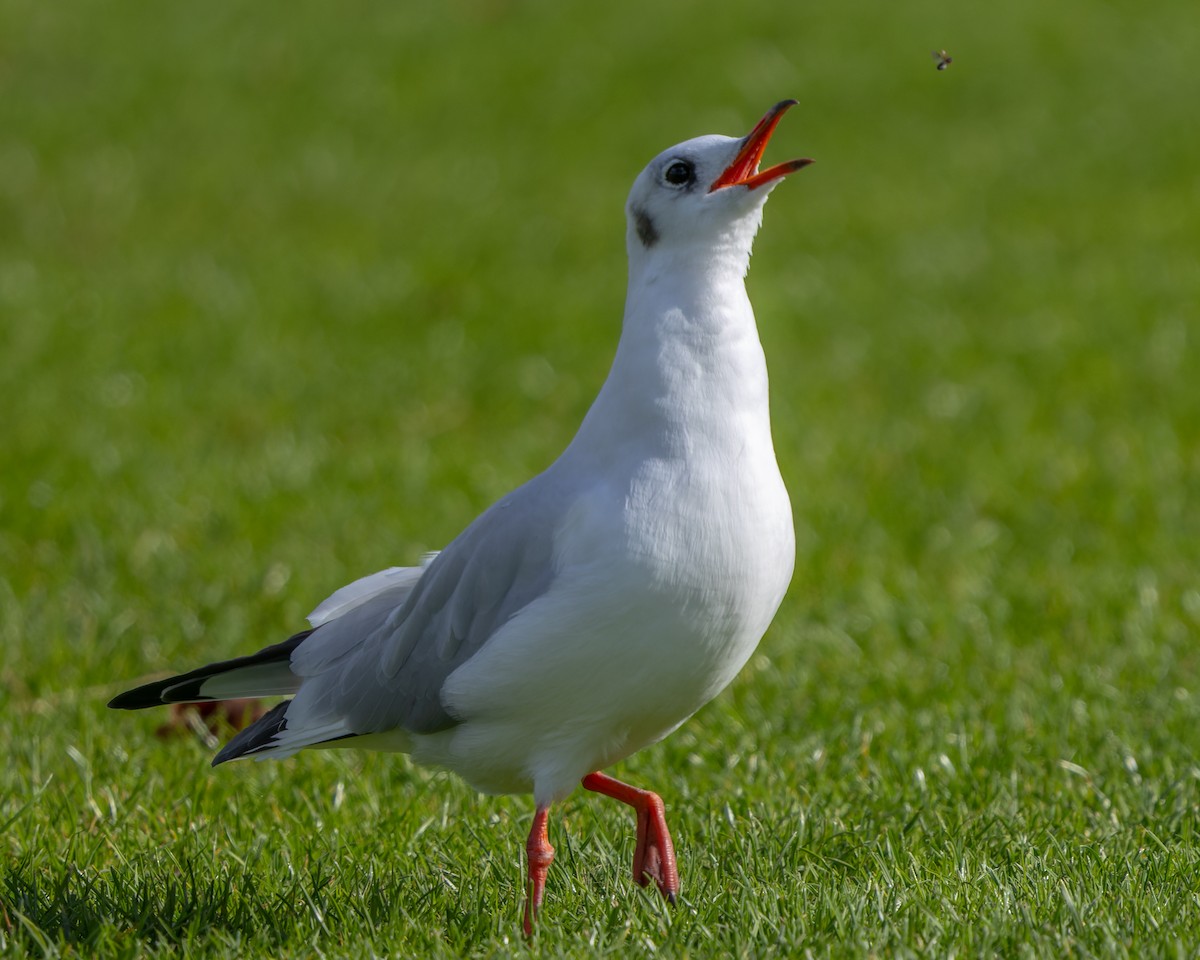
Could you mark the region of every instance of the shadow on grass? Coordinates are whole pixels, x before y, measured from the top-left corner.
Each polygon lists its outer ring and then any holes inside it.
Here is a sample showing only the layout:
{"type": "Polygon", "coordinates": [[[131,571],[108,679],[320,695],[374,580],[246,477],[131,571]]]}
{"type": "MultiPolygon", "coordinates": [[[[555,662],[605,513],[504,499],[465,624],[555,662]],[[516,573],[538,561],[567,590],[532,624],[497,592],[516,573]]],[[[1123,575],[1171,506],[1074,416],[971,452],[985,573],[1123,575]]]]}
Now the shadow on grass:
{"type": "MultiPolygon", "coordinates": [[[[138,940],[152,944],[178,944],[200,936],[232,942],[250,940],[279,945],[297,935],[294,900],[282,911],[283,891],[264,899],[255,895],[250,877],[217,876],[199,879],[189,864],[177,864],[169,873],[140,869],[136,863],[99,872],[37,864],[28,855],[0,872],[0,919],[5,937],[27,949],[53,953],[54,944],[71,944],[97,949],[138,940]]],[[[319,889],[300,896],[309,903],[319,889]]]]}
{"type": "Polygon", "coordinates": [[[461,946],[497,935],[497,924],[507,922],[498,904],[475,896],[445,896],[457,886],[445,871],[420,869],[413,873],[373,870],[339,882],[330,868],[316,861],[299,869],[285,867],[264,880],[249,867],[200,877],[191,863],[170,856],[130,862],[102,870],[52,863],[28,855],[0,868],[0,949],[10,944],[33,954],[58,955],[63,946],[103,956],[139,954],[138,944],[159,947],[204,942],[236,957],[248,944],[270,956],[318,939],[337,943],[350,936],[369,941],[382,930],[415,934],[414,949],[436,946],[443,937],[461,946]]]}

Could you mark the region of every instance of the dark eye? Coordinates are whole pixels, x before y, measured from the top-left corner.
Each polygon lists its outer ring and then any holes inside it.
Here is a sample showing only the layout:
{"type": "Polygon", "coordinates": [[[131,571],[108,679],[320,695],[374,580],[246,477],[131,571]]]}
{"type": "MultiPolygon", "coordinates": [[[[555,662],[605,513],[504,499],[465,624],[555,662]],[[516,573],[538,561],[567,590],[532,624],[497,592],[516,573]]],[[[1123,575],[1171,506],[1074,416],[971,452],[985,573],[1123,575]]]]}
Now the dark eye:
{"type": "Polygon", "coordinates": [[[694,166],[685,160],[675,160],[664,170],[664,178],[667,183],[679,186],[685,185],[692,182],[695,177],[694,166]]]}

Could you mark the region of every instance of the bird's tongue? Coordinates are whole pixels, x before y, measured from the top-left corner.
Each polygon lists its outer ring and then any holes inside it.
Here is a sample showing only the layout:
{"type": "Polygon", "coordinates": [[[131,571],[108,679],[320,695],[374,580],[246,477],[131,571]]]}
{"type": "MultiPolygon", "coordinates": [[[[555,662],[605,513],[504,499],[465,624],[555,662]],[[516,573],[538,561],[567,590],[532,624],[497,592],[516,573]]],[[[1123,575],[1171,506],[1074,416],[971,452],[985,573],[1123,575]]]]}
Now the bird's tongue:
{"type": "Polygon", "coordinates": [[[788,161],[759,172],[758,166],[771,136],[785,111],[798,102],[794,99],[782,101],[770,109],[746,137],[733,161],[711,186],[710,193],[722,188],[741,185],[753,190],[814,162],[807,158],[788,161]]]}

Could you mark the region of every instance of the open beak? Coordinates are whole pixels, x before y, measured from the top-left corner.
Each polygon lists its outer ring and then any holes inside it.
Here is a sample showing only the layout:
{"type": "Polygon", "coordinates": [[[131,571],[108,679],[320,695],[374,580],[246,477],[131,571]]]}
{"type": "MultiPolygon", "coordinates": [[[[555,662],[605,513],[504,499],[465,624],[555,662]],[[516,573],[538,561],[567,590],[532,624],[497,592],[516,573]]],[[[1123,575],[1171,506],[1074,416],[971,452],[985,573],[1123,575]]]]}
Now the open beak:
{"type": "Polygon", "coordinates": [[[752,190],[774,181],[814,162],[809,158],[798,159],[779,164],[759,173],[758,167],[769,140],[784,112],[797,103],[795,99],[783,100],[771,108],[746,137],[733,161],[711,186],[709,192],[732,186],[744,186],[752,190]]]}

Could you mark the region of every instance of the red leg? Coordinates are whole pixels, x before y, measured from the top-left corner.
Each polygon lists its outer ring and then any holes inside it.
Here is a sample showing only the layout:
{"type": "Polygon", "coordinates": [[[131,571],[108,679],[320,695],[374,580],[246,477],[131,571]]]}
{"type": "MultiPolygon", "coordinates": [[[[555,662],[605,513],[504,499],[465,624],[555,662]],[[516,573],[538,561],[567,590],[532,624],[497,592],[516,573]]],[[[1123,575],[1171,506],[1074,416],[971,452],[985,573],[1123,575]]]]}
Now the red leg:
{"type": "Polygon", "coordinates": [[[528,887],[524,913],[523,929],[526,937],[532,937],[533,927],[543,900],[547,872],[554,858],[554,848],[549,844],[547,832],[548,806],[538,805],[527,842],[526,847],[528,863],[528,887]]]}
{"type": "Polygon", "coordinates": [[[637,814],[637,841],[634,854],[633,873],[636,882],[644,887],[652,878],[667,901],[674,905],[680,889],[680,884],[673,844],[665,819],[664,803],[657,794],[631,786],[600,772],[593,772],[584,777],[581,782],[585,789],[611,797],[633,807],[637,814]]]}

